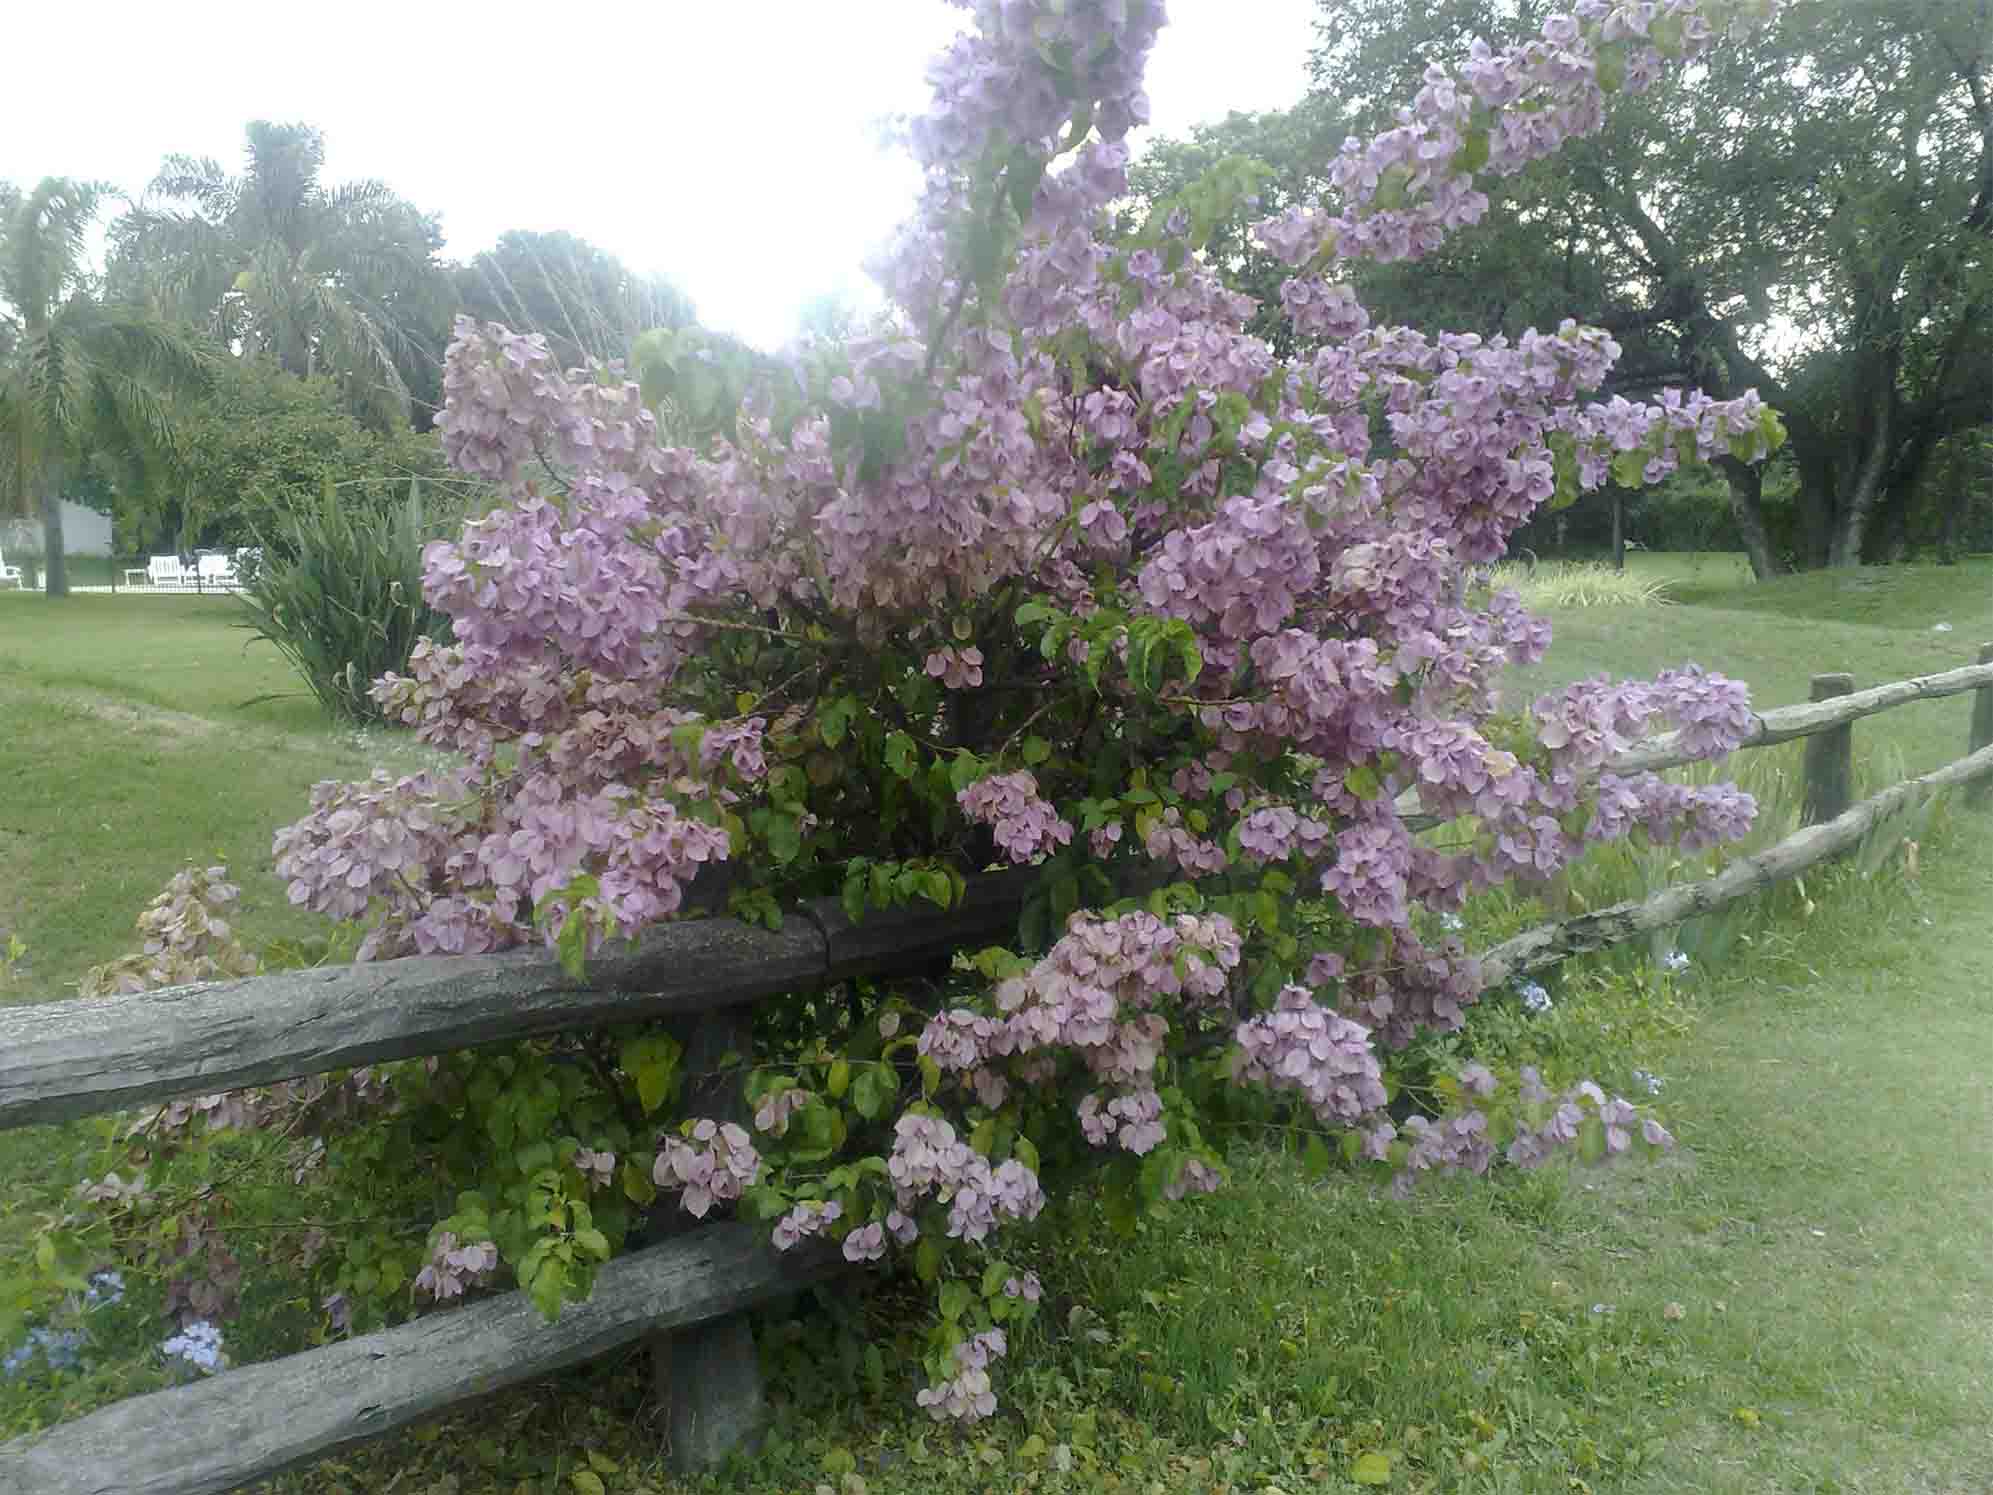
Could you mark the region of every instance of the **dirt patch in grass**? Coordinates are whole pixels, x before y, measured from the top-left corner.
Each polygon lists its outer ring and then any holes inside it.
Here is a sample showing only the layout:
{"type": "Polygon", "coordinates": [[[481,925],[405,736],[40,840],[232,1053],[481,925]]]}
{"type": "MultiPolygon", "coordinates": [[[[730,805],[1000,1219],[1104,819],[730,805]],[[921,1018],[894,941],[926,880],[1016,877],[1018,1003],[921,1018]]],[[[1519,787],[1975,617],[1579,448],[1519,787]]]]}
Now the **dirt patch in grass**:
{"type": "Polygon", "coordinates": [[[177,740],[185,740],[212,735],[222,724],[203,716],[118,699],[101,693],[80,691],[51,692],[52,699],[95,719],[134,732],[146,732],[177,740]]]}

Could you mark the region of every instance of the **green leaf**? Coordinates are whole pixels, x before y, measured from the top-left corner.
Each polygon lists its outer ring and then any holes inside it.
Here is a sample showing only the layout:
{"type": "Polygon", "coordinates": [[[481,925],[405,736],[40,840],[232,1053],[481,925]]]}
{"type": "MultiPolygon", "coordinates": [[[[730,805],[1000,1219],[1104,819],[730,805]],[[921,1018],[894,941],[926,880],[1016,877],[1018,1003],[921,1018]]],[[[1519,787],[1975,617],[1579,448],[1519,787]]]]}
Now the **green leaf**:
{"type": "Polygon", "coordinates": [[[1580,1127],[1578,1142],[1579,1155],[1583,1161],[1589,1164],[1595,1164],[1602,1160],[1606,1153],[1606,1136],[1604,1124],[1597,1115],[1587,1117],[1580,1127]]]}
{"type": "Polygon", "coordinates": [[[647,1206],[653,1202],[656,1196],[656,1189],[648,1171],[626,1160],[619,1167],[620,1180],[623,1193],[633,1203],[641,1207],[647,1206]]]}
{"type": "Polygon", "coordinates": [[[1044,739],[1034,735],[1026,738],[1022,746],[1022,758],[1027,765],[1034,766],[1044,763],[1052,754],[1052,746],[1044,739]]]}
{"type": "Polygon", "coordinates": [[[942,1318],[950,1322],[959,1323],[974,1301],[975,1294],[964,1282],[952,1280],[942,1284],[939,1294],[939,1310],[942,1318]]]}
{"type": "Polygon", "coordinates": [[[579,982],[585,979],[587,930],[586,920],[577,912],[570,912],[556,940],[556,949],[561,968],[571,980],[579,982]]]}
{"type": "Polygon", "coordinates": [[[1349,793],[1363,801],[1375,801],[1383,792],[1382,783],[1374,765],[1364,763],[1354,765],[1344,773],[1344,784],[1349,793]]]}
{"type": "Polygon", "coordinates": [[[612,1252],[607,1239],[600,1230],[590,1227],[575,1232],[575,1242],[585,1251],[600,1261],[608,1260],[612,1252]]]}
{"type": "Polygon", "coordinates": [[[1387,1455],[1377,1452],[1370,1452],[1362,1455],[1355,1461],[1352,1471],[1352,1478],[1356,1484],[1370,1486],[1389,1485],[1391,1478],[1391,1461],[1387,1455]]]}
{"type": "Polygon", "coordinates": [[[860,1068],[852,1083],[851,1095],[853,1108],[867,1120],[878,1119],[898,1091],[898,1079],[893,1070],[885,1064],[869,1064],[860,1068]]]}
{"type": "Polygon", "coordinates": [[[982,775],[984,766],[981,760],[965,749],[956,753],[949,766],[949,782],[952,789],[958,793],[977,781],[982,775]]]}
{"type": "Polygon", "coordinates": [[[1454,155],[1451,164],[1454,171],[1471,174],[1482,170],[1487,164],[1490,157],[1491,134],[1487,127],[1476,127],[1465,131],[1460,149],[1454,155]]]}
{"type": "Polygon", "coordinates": [[[541,1258],[537,1272],[533,1276],[529,1290],[530,1299],[546,1321],[553,1322],[558,1318],[564,1297],[566,1284],[566,1266],[550,1253],[541,1258]]]}
{"type": "Polygon", "coordinates": [[[835,748],[842,742],[852,721],[859,709],[859,704],[855,697],[845,694],[832,701],[819,714],[817,720],[819,732],[826,746],[835,748]]]}
{"type": "Polygon", "coordinates": [[[1043,156],[1027,147],[1021,145],[1014,150],[1006,169],[1006,178],[1012,209],[1021,221],[1028,221],[1032,214],[1035,192],[1046,171],[1047,161],[1043,156]]]}
{"type": "Polygon", "coordinates": [[[786,814],[777,814],[770,821],[766,835],[766,840],[770,853],[779,864],[786,864],[795,860],[802,850],[802,840],[798,819],[786,814]]]}
{"type": "Polygon", "coordinates": [[[901,779],[910,779],[914,774],[918,758],[917,747],[912,738],[902,731],[895,731],[885,741],[884,760],[886,767],[901,779]]]}
{"type": "Polygon", "coordinates": [[[639,1099],[646,1114],[654,1113],[672,1093],[676,1086],[682,1047],[667,1034],[653,1034],[625,1041],[619,1055],[619,1066],[637,1083],[639,1099]]]}
{"type": "Polygon", "coordinates": [[[923,1235],[917,1244],[914,1256],[914,1264],[917,1277],[924,1282],[933,1282],[938,1278],[941,1265],[941,1245],[932,1235],[923,1235]]]}
{"type": "Polygon", "coordinates": [[[1611,461],[1611,471],[1614,481],[1627,488],[1636,488],[1644,486],[1646,482],[1645,472],[1649,457],[1644,449],[1618,452],[1611,461]]]}
{"type": "MultiPolygon", "coordinates": [[[[1318,1179],[1326,1175],[1333,1167],[1333,1155],[1321,1136],[1311,1136],[1303,1148],[1302,1159],[1307,1175],[1312,1179],[1318,1179]]],[[[1355,1137],[1354,1132],[1348,1136],[1355,1137]]]]}
{"type": "Polygon", "coordinates": [[[570,1482],[577,1495],[606,1495],[606,1487],[600,1475],[592,1470],[585,1469],[574,1471],[570,1476],[570,1482]]]}
{"type": "Polygon", "coordinates": [[[840,1099],[845,1095],[851,1084],[851,1067],[848,1061],[839,1057],[830,1065],[826,1087],[832,1098],[840,1099]]]}

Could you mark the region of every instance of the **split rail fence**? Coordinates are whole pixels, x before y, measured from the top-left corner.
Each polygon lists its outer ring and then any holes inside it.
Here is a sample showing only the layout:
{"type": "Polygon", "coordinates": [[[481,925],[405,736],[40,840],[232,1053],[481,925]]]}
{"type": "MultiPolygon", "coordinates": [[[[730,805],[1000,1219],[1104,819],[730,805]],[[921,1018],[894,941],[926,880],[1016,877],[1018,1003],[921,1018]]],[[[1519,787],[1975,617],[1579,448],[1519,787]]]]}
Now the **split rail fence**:
{"type": "MultiPolygon", "coordinates": [[[[340,1069],[601,1025],[663,1019],[679,1022],[693,1075],[743,1043],[753,1004],[859,977],[899,977],[944,969],[953,952],[1009,939],[1029,891],[1029,869],[974,880],[963,906],[949,913],[894,911],[853,924],[833,899],[812,901],[773,932],[717,917],[653,929],[632,951],[599,956],[580,984],[539,951],[465,957],[422,957],[0,1010],[0,1128],[48,1123],[340,1069]]],[[[521,1292],[506,1293],[387,1330],[124,1401],[0,1448],[0,1491],[21,1495],[216,1495],[385,1434],[448,1408],[647,1339],[674,1465],[695,1468],[752,1438],[762,1409],[760,1384],[743,1311],[845,1269],[833,1251],[775,1252],[759,1228],[727,1222],[700,1227],[617,1258],[600,1269],[591,1298],[547,1324],[521,1292]]],[[[1481,954],[1483,988],[1711,911],[1858,845],[1892,817],[1946,788],[1967,786],[1968,803],[1985,804],[1993,787],[1993,644],[1977,665],[1855,692],[1848,675],[1815,676],[1811,702],[1764,713],[1746,747],[1806,738],[1806,827],[1766,850],[1730,861],[1717,876],[1525,932],[1481,954]],[[1904,703],[1973,692],[1967,754],[1949,765],[1851,805],[1853,722],[1904,703]]],[[[1689,761],[1667,736],[1622,754],[1617,771],[1659,770],[1689,761]]]]}

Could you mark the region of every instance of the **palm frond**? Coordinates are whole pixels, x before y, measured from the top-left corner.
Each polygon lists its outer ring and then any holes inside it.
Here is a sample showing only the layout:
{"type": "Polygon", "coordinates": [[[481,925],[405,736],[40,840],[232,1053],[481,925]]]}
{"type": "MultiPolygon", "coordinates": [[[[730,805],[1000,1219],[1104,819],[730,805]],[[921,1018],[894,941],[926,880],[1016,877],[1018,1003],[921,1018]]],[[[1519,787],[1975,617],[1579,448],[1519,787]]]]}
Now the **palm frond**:
{"type": "Polygon", "coordinates": [[[12,303],[25,323],[31,326],[54,312],[84,274],[87,235],[102,202],[114,190],[103,184],[48,177],[18,202],[0,239],[0,297],[12,303]]]}

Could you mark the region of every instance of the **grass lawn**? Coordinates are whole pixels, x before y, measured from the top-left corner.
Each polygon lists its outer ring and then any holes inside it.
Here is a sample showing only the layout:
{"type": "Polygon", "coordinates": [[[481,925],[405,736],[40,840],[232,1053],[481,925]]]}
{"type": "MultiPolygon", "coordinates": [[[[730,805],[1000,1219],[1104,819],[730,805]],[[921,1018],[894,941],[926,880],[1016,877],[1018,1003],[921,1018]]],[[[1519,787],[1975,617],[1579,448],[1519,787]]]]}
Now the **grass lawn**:
{"type": "Polygon", "coordinates": [[[304,812],[311,784],[326,778],[364,777],[375,765],[400,766],[416,760],[410,744],[378,734],[334,730],[274,651],[233,625],[238,605],[226,598],[81,596],[53,604],[39,595],[0,595],[0,928],[23,939],[29,955],[3,996],[41,998],[61,996],[89,966],[125,952],[137,912],[189,860],[226,862],[244,886],[241,922],[251,943],[314,927],[293,914],[269,873],[271,832],[304,812]]]}
{"type": "MultiPolygon", "coordinates": [[[[1545,1019],[1495,1002],[1470,1041],[1505,1055],[1534,1053],[1626,1086],[1637,1066],[1665,1079],[1659,1105],[1685,1145],[1661,1165],[1429,1186],[1401,1205],[1334,1173],[1317,1179],[1255,1137],[1236,1140],[1233,1187],[1115,1238],[1084,1208],[1031,1247],[1056,1303],[1004,1368],[1005,1415],[965,1438],[929,1425],[901,1381],[869,1387],[855,1343],[832,1326],[857,1314],[887,1343],[925,1312],[890,1295],[768,1321],[763,1338],[779,1415],[765,1457],[693,1487],[714,1492],[1352,1491],[1360,1457],[1382,1454],[1396,1491],[1856,1492],[1913,1495],[1986,1490],[1993,1453],[1993,1089],[1993,815],[1952,809],[1926,835],[1919,877],[1898,858],[1867,880],[1845,865],[1780,890],[1669,978],[1635,951],[1566,969],[1545,1019]]],[[[406,745],[326,729],[308,700],[240,703],[290,686],[272,654],[242,651],[225,602],[80,598],[62,607],[0,596],[0,929],[16,929],[31,951],[14,993],[53,998],[88,964],[122,952],[135,911],[185,857],[223,854],[242,879],[251,942],[301,929],[267,874],[269,834],[317,779],[414,761],[406,745]]],[[[1864,684],[1964,663],[1993,631],[1993,564],[1892,570],[1840,611],[1863,577],[1803,577],[1750,586],[1729,560],[1633,557],[1675,580],[1676,606],[1559,613],[1557,644],[1523,690],[1606,670],[1631,675],[1691,659],[1752,681],[1762,706],[1803,699],[1811,673],[1848,669],[1864,684]]],[[[642,1362],[628,1355],[272,1482],[273,1493],[522,1491],[620,1495],[673,1490],[641,1433],[642,1362]]],[[[98,1135],[82,1126],[0,1134],[0,1281],[98,1135]]],[[[0,1437],[158,1382],[144,1352],[163,1333],[130,1305],[102,1331],[113,1363],[33,1389],[0,1384],[0,1437]]],[[[1968,707],[1958,698],[1867,718],[1855,731],[1874,778],[1927,769],[1963,751],[1968,707]]],[[[1776,784],[1797,747],[1756,755],[1753,783],[1776,784]]],[[[1490,904],[1480,929],[1535,916],[1490,904]]]]}

